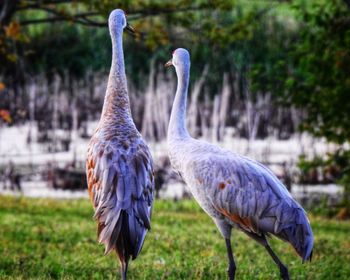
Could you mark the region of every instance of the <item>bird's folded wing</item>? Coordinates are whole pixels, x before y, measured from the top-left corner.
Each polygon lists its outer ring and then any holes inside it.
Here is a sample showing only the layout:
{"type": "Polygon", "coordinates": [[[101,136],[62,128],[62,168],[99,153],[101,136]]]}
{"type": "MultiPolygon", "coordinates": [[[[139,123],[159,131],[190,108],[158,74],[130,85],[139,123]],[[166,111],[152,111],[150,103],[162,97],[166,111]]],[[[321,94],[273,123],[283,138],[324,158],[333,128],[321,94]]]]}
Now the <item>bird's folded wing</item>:
{"type": "Polygon", "coordinates": [[[255,233],[259,233],[262,228],[271,230],[269,232],[278,232],[284,227],[288,226],[288,222],[293,220],[296,210],[301,208],[291,197],[281,182],[269,171],[265,167],[245,158],[239,157],[234,157],[223,160],[222,158],[216,161],[214,156],[209,162],[202,180],[206,186],[206,193],[214,208],[243,229],[255,233]]]}
{"type": "Polygon", "coordinates": [[[90,198],[94,206],[95,210],[94,218],[98,220],[99,225],[98,232],[99,241],[106,244],[106,254],[112,249],[115,243],[115,239],[119,236],[120,230],[126,230],[130,243],[135,245],[132,251],[135,257],[142,247],[143,241],[147,231],[150,227],[150,221],[154,187],[153,182],[153,165],[151,157],[147,146],[142,142],[135,144],[127,149],[113,145],[93,145],[88,153],[87,166],[87,175],[90,198]]]}

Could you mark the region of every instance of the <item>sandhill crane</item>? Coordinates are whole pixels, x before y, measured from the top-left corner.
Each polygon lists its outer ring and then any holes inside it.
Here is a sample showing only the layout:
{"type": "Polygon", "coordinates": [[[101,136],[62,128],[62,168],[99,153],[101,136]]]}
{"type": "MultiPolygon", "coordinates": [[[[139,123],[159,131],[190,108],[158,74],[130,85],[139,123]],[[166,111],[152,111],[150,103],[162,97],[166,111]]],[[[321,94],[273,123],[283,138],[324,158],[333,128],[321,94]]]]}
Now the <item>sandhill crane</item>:
{"type": "Polygon", "coordinates": [[[111,12],[109,19],[109,28],[112,41],[112,61],[102,113],[98,126],[91,139],[88,147],[86,167],[89,194],[95,211],[94,216],[98,223],[97,233],[99,242],[105,244],[105,255],[114,249],[118,255],[121,263],[121,271],[122,279],[126,279],[129,258],[135,259],[140,252],[147,232],[150,228],[150,219],[153,200],[154,187],[153,178],[153,164],[150,152],[132,120],[127,89],[122,42],[123,28],[131,29],[127,23],[125,13],[118,9],[111,12]]]}
{"type": "Polygon", "coordinates": [[[311,259],[313,247],[313,234],[304,210],[291,196],[285,187],[269,169],[257,162],[209,143],[191,138],[186,128],[186,103],[189,79],[190,63],[190,57],[188,51],[180,48],[175,50],[172,58],[165,66],[174,65],[178,80],[177,88],[171,114],[167,137],[170,161],[173,167],[182,177],[191,191],[194,197],[203,209],[214,221],[225,240],[228,258],[228,276],[230,280],[235,278],[236,267],[233,256],[230,239],[232,227],[238,228],[259,243],[264,246],[279,268],[282,279],[289,279],[288,269],[279,259],[269,245],[265,236],[274,235],[290,243],[301,257],[303,261],[311,259]]]}

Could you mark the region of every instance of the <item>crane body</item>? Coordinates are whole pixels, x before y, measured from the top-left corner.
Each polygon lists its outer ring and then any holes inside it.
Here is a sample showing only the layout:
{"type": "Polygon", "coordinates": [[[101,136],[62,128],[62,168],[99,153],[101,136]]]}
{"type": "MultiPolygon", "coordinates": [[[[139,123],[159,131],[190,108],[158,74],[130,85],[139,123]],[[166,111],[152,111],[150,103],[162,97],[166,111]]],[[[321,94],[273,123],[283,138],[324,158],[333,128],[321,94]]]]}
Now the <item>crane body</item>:
{"type": "Polygon", "coordinates": [[[268,168],[258,162],[219,147],[210,143],[192,138],[186,128],[186,104],[189,79],[190,59],[188,51],[180,48],[174,51],[173,57],[166,65],[175,67],[178,80],[178,84],[170,119],[167,139],[170,160],[173,167],[182,177],[196,200],[204,211],[212,218],[225,240],[228,259],[228,275],[230,280],[235,278],[236,267],[230,240],[232,228],[237,228],[259,243],[263,245],[279,268],[282,279],[289,279],[288,269],[279,259],[270,246],[266,237],[273,235],[291,244],[303,261],[311,260],[313,247],[313,235],[310,224],[304,210],[292,197],[286,188],[268,168]]]}
{"type": "Polygon", "coordinates": [[[121,265],[121,273],[122,279],[126,279],[129,259],[134,259],[139,255],[147,232],[150,228],[150,223],[154,192],[153,163],[149,149],[137,129],[131,116],[125,71],[122,41],[123,29],[131,29],[127,23],[125,13],[118,9],[111,12],[109,19],[109,28],[112,40],[112,62],[102,113],[98,126],[90,141],[87,154],[86,169],[89,195],[95,211],[94,216],[98,224],[97,233],[99,242],[105,244],[105,255],[114,250],[118,255],[121,265]]]}

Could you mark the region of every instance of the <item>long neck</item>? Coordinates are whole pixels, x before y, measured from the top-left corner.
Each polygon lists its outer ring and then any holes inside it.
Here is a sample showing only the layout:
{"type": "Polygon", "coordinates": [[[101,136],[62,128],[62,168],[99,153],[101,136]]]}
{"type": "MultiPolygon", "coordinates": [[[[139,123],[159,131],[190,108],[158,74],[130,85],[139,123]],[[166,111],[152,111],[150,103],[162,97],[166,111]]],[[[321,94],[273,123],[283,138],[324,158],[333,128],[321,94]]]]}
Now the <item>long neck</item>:
{"type": "Polygon", "coordinates": [[[185,138],[190,137],[186,127],[186,110],[187,96],[189,80],[189,66],[181,67],[176,68],[176,72],[178,80],[177,88],[170,119],[168,133],[168,139],[174,139],[185,138]]]}
{"type": "Polygon", "coordinates": [[[108,82],[104,103],[102,113],[102,118],[110,120],[110,116],[111,117],[116,120],[120,121],[122,120],[131,119],[130,107],[129,103],[129,99],[127,91],[127,82],[126,78],[124,62],[123,45],[122,39],[123,33],[123,27],[117,27],[111,32],[112,46],[112,62],[108,82]]]}

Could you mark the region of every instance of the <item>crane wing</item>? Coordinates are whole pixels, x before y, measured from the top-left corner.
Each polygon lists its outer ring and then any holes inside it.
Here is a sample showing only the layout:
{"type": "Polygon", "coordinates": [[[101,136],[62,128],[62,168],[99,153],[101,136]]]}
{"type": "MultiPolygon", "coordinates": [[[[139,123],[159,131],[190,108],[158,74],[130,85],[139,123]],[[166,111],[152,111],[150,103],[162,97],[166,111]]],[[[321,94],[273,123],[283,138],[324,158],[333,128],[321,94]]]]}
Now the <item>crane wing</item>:
{"type": "Polygon", "coordinates": [[[270,170],[258,163],[243,157],[235,155],[231,157],[217,155],[213,155],[197,168],[197,173],[196,177],[201,178],[202,183],[206,189],[206,194],[213,207],[234,223],[243,229],[251,232],[258,233],[261,229],[274,233],[278,233],[289,224],[296,211],[302,210],[298,203],[294,201],[284,186],[270,170]]]}
{"type": "Polygon", "coordinates": [[[211,155],[210,158],[200,163],[194,168],[195,172],[195,177],[201,181],[201,185],[205,188],[205,194],[213,207],[229,221],[253,236],[261,236],[267,233],[271,233],[282,239],[291,243],[299,255],[305,260],[311,258],[313,245],[313,236],[310,224],[308,220],[305,212],[302,208],[291,196],[284,186],[271,171],[262,165],[252,160],[236,155],[231,156],[211,155]]]}
{"type": "Polygon", "coordinates": [[[94,218],[98,221],[98,234],[99,242],[105,244],[105,254],[109,253],[114,247],[118,250],[118,244],[123,242],[123,245],[132,257],[136,258],[142,247],[146,233],[150,228],[150,222],[153,198],[154,187],[153,178],[153,165],[151,156],[148,148],[141,139],[130,146],[124,144],[119,146],[118,143],[102,143],[92,140],[89,147],[87,162],[87,177],[89,194],[95,210],[94,218]]]}

